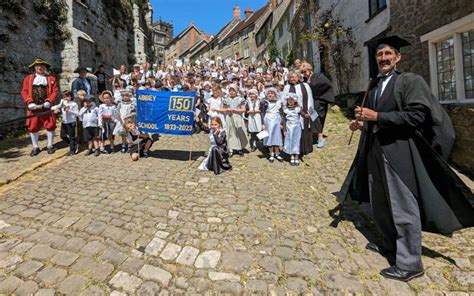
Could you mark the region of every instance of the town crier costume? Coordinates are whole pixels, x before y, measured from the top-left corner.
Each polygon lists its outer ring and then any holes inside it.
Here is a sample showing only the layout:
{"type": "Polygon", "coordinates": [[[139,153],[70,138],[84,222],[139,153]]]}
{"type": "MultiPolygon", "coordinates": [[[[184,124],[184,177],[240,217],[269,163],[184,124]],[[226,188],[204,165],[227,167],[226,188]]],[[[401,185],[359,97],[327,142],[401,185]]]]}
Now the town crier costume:
{"type": "Polygon", "coordinates": [[[26,76],[24,80],[21,94],[27,107],[27,115],[26,126],[31,138],[33,148],[29,156],[37,156],[40,152],[38,143],[39,135],[39,131],[43,126],[47,131],[47,145],[48,155],[55,152],[53,145],[54,132],[56,128],[56,117],[53,112],[48,112],[55,103],[58,93],[58,83],[55,77],[46,74],[46,68],[51,66],[42,59],[38,58],[28,67],[35,72],[26,76]]]}

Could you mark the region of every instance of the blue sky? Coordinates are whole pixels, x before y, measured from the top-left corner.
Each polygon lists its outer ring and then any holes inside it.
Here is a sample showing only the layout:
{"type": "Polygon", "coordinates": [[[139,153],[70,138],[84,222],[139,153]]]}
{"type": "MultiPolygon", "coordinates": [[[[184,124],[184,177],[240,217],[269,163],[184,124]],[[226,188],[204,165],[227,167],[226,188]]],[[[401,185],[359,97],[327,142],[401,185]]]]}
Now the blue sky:
{"type": "Polygon", "coordinates": [[[241,17],[243,18],[245,8],[249,7],[255,11],[264,5],[269,0],[151,0],[152,5],[154,10],[153,17],[155,21],[161,18],[165,21],[174,23],[174,36],[178,34],[188,26],[191,21],[200,29],[202,29],[209,34],[216,34],[233,16],[233,6],[240,6],[241,10],[241,17]]]}

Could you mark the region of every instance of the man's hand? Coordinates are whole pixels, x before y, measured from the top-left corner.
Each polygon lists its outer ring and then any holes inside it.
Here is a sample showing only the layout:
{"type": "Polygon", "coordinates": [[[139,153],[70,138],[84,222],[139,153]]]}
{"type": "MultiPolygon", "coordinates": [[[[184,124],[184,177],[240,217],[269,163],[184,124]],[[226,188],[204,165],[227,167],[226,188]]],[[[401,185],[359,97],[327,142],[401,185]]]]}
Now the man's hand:
{"type": "Polygon", "coordinates": [[[359,121],[355,120],[353,120],[349,126],[349,129],[354,132],[354,131],[362,129],[363,125],[364,124],[359,121]]]}
{"type": "Polygon", "coordinates": [[[355,116],[357,120],[362,121],[377,121],[378,115],[378,113],[372,109],[364,108],[358,106],[358,107],[355,108],[355,116]]]}

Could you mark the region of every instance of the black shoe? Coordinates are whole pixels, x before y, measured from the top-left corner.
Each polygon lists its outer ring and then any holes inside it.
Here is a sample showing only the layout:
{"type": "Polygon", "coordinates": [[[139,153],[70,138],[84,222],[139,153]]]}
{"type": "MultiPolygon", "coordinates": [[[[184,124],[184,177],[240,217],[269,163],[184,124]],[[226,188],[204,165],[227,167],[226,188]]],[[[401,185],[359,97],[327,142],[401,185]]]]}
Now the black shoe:
{"type": "Polygon", "coordinates": [[[50,154],[54,154],[56,150],[56,149],[52,147],[48,147],[47,149],[47,153],[50,154]]]}
{"type": "Polygon", "coordinates": [[[279,162],[283,162],[284,161],[283,157],[282,157],[278,154],[279,155],[275,155],[275,157],[279,162]]]}
{"type": "Polygon", "coordinates": [[[240,157],[243,157],[244,155],[243,149],[242,151],[241,149],[238,153],[240,157]]]}
{"type": "Polygon", "coordinates": [[[121,153],[126,153],[127,151],[127,147],[126,146],[122,146],[121,149],[121,153]]]}
{"type": "Polygon", "coordinates": [[[369,250],[373,252],[378,253],[382,255],[383,255],[383,253],[380,247],[376,244],[372,242],[369,242],[366,246],[365,248],[368,250],[369,250]]]}
{"type": "Polygon", "coordinates": [[[96,157],[100,155],[101,151],[100,152],[97,148],[94,153],[94,157],[95,155],[96,157]]]}
{"type": "Polygon", "coordinates": [[[394,265],[381,271],[380,274],[385,277],[391,279],[407,282],[415,278],[420,277],[424,275],[424,271],[423,270],[417,271],[410,271],[402,269],[394,265]]]}
{"type": "Polygon", "coordinates": [[[95,151],[99,151],[99,153],[106,154],[108,154],[108,151],[104,148],[105,149],[100,149],[100,151],[98,150],[95,151]]]}
{"type": "Polygon", "coordinates": [[[76,144],[74,154],[78,154],[80,150],[80,145],[78,144],[76,144]]]}
{"type": "Polygon", "coordinates": [[[142,153],[142,157],[144,158],[148,158],[149,156],[148,152],[143,151],[145,152],[142,153]]]}
{"type": "Polygon", "coordinates": [[[39,148],[33,148],[30,154],[31,157],[33,157],[39,154],[41,151],[39,148]]]}
{"type": "Polygon", "coordinates": [[[115,152],[115,148],[113,147],[111,147],[109,151],[109,154],[114,154],[115,152]]]}
{"type": "Polygon", "coordinates": [[[255,152],[257,148],[255,147],[251,147],[251,152],[255,152]]]}

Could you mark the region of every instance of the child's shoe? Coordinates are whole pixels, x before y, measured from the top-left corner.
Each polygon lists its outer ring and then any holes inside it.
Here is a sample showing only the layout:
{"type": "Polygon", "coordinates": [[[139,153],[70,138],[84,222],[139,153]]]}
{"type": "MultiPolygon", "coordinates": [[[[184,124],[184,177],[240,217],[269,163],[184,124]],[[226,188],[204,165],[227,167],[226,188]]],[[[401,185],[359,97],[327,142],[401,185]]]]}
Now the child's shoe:
{"type": "Polygon", "coordinates": [[[143,156],[141,157],[145,158],[148,158],[149,156],[148,151],[143,151],[143,156]]]}
{"type": "Polygon", "coordinates": [[[300,164],[300,162],[297,158],[295,161],[295,166],[299,166],[300,164]]]}
{"type": "Polygon", "coordinates": [[[122,145],[121,148],[121,153],[126,153],[127,151],[127,147],[124,145],[122,145]]]}
{"type": "Polygon", "coordinates": [[[277,154],[275,157],[279,162],[283,162],[285,160],[279,155],[281,154],[277,154]]]}
{"type": "Polygon", "coordinates": [[[97,148],[94,153],[95,158],[96,157],[100,155],[100,153],[105,153],[101,151],[100,152],[97,148]]]}
{"type": "MultiPolygon", "coordinates": [[[[106,148],[100,148],[100,151],[99,153],[106,154],[108,154],[107,150],[104,149],[106,148]]],[[[98,151],[99,151],[99,150],[95,150],[98,151]]]]}
{"type": "Polygon", "coordinates": [[[275,155],[272,153],[269,158],[269,162],[272,163],[273,163],[275,159],[275,155]]]}

